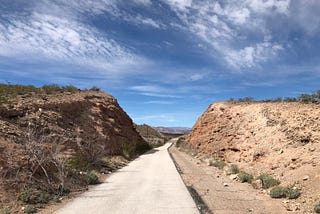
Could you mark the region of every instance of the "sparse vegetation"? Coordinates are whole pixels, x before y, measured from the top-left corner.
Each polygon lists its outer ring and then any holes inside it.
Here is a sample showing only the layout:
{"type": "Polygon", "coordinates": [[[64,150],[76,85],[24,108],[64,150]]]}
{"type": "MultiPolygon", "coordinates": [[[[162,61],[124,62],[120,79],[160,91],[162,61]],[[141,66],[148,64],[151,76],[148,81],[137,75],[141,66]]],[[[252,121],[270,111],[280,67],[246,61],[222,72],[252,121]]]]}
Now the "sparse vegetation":
{"type": "MultiPolygon", "coordinates": [[[[313,103],[320,102],[320,90],[319,90],[316,92],[311,94],[307,94],[305,93],[301,94],[297,97],[289,97],[283,98],[279,97],[272,99],[261,100],[261,102],[296,102],[309,103],[313,103]]],[[[240,98],[236,99],[232,98],[229,99],[229,102],[260,102],[253,99],[255,98],[251,97],[243,97],[245,98],[240,98]]]]}
{"type": "Polygon", "coordinates": [[[314,210],[316,213],[320,213],[320,201],[316,202],[316,204],[314,206],[314,210]]]}
{"type": "Polygon", "coordinates": [[[45,85],[39,88],[36,87],[31,85],[26,85],[14,84],[16,85],[10,84],[0,84],[0,104],[4,104],[9,102],[11,98],[12,99],[18,96],[19,95],[38,94],[51,94],[65,92],[69,92],[74,93],[78,91],[80,91],[81,90],[76,87],[71,85],[60,87],[59,85],[55,84],[45,85]]]}
{"type": "Polygon", "coordinates": [[[270,191],[270,196],[273,198],[283,198],[294,199],[298,198],[301,194],[299,190],[294,187],[290,186],[285,187],[281,186],[275,186],[277,187],[273,187],[270,191]]]}
{"type": "Polygon", "coordinates": [[[227,165],[224,161],[220,160],[215,160],[212,164],[212,166],[216,167],[220,169],[222,169],[227,165]]]}
{"type": "Polygon", "coordinates": [[[262,187],[263,189],[267,189],[271,187],[276,186],[280,184],[280,181],[277,179],[276,179],[269,175],[265,174],[262,174],[258,176],[257,179],[260,179],[262,183],[262,187]]]}
{"type": "Polygon", "coordinates": [[[230,167],[230,173],[233,174],[238,174],[239,173],[239,169],[237,165],[235,164],[231,164],[230,167]]]}
{"type": "Polygon", "coordinates": [[[176,147],[180,147],[182,143],[183,143],[185,139],[183,137],[179,137],[175,144],[176,147]]]}
{"type": "Polygon", "coordinates": [[[30,214],[38,212],[37,211],[37,210],[34,206],[30,205],[27,205],[24,210],[24,213],[30,214]]]}
{"type": "Polygon", "coordinates": [[[33,190],[31,189],[26,189],[22,191],[21,191],[19,195],[18,194],[18,199],[23,202],[26,203],[33,203],[33,204],[37,202],[37,198],[33,190]]]}
{"type": "Polygon", "coordinates": [[[286,196],[286,188],[281,186],[277,186],[275,187],[270,190],[270,194],[271,198],[285,198],[286,196]]]}
{"type": "Polygon", "coordinates": [[[94,185],[99,183],[99,179],[95,172],[92,171],[90,172],[86,175],[86,180],[89,185],[94,185]]]}
{"type": "Polygon", "coordinates": [[[10,208],[6,207],[5,207],[1,210],[1,214],[11,214],[11,212],[10,208]]]}
{"type": "Polygon", "coordinates": [[[254,177],[252,177],[254,176],[246,172],[242,171],[240,171],[238,175],[238,180],[243,183],[245,182],[247,183],[251,183],[254,177]]]}
{"type": "Polygon", "coordinates": [[[136,149],[136,144],[132,143],[124,143],[123,142],[122,147],[123,154],[126,159],[130,159],[134,156],[136,149]]]}

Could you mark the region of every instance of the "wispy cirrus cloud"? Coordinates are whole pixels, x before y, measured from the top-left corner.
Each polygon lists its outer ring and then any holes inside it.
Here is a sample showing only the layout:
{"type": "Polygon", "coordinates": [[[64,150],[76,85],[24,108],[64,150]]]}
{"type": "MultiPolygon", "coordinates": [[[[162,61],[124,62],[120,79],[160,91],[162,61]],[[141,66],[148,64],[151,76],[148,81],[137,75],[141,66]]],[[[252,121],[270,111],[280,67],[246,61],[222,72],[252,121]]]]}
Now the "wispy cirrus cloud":
{"type": "MultiPolygon", "coordinates": [[[[97,15],[101,13],[109,13],[115,16],[121,15],[121,11],[117,7],[116,1],[110,0],[92,1],[72,0],[67,2],[59,0],[51,1],[41,0],[43,1],[31,1],[21,12],[4,10],[0,16],[0,56],[7,57],[26,62],[53,62],[79,66],[105,74],[105,75],[120,76],[126,73],[139,72],[143,66],[147,66],[151,61],[135,53],[128,47],[112,38],[104,32],[86,23],[81,16],[85,13],[89,13],[93,15],[97,15]]],[[[151,25],[158,24],[141,16],[136,19],[140,24],[151,25]]]]}
{"type": "Polygon", "coordinates": [[[289,11],[290,0],[270,0],[264,1],[260,0],[248,1],[250,0],[236,1],[232,0],[222,1],[191,1],[193,0],[183,1],[181,5],[175,0],[164,0],[176,13],[185,27],[191,33],[195,35],[213,48],[213,55],[219,54],[230,67],[237,69],[243,69],[255,67],[269,60],[271,60],[283,50],[282,44],[274,40],[265,41],[265,37],[273,38],[266,24],[266,16],[270,16],[278,14],[288,17],[289,11]],[[255,34],[255,39],[248,38],[255,34]]]}
{"type": "Polygon", "coordinates": [[[182,98],[182,97],[173,91],[171,87],[166,88],[162,86],[152,85],[138,85],[128,88],[131,90],[141,95],[153,97],[164,98],[182,98]]]}

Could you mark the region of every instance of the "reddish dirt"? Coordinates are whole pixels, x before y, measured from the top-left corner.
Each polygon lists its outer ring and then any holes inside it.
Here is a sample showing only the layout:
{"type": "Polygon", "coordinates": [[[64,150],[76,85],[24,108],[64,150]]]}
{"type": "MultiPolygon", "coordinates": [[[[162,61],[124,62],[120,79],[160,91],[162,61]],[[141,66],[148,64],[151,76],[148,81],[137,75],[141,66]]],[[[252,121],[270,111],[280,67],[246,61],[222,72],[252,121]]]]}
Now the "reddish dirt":
{"type": "Polygon", "coordinates": [[[302,193],[301,197],[288,203],[300,208],[301,213],[312,213],[315,202],[320,200],[320,151],[319,147],[320,143],[320,104],[306,104],[295,102],[290,103],[286,102],[255,102],[247,103],[221,102],[210,105],[209,107],[198,120],[194,126],[192,132],[186,140],[186,144],[201,153],[208,156],[219,158],[229,163],[235,163],[243,170],[257,176],[262,173],[266,173],[271,175],[280,180],[282,185],[293,185],[300,189],[302,193]]]}

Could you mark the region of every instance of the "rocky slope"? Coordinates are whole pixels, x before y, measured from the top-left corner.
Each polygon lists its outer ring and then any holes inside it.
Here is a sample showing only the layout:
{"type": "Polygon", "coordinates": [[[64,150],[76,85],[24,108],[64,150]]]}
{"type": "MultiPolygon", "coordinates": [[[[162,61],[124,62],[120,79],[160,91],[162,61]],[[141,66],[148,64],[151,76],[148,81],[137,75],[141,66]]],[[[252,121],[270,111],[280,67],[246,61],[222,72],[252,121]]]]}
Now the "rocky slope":
{"type": "Polygon", "coordinates": [[[150,144],[153,145],[160,145],[166,142],[167,140],[165,136],[158,131],[152,127],[148,125],[144,124],[142,125],[135,125],[136,128],[139,133],[143,138],[146,141],[150,144]]]}
{"type": "MultiPolygon", "coordinates": [[[[103,158],[118,155],[123,155],[130,157],[148,146],[136,130],[131,119],[118,104],[116,99],[110,95],[102,92],[86,91],[73,93],[37,94],[31,93],[19,96],[0,106],[0,207],[8,205],[17,198],[16,194],[30,188],[36,193],[63,194],[65,189],[71,190],[83,187],[87,179],[82,176],[81,171],[99,169],[109,163],[102,162],[103,158]]],[[[25,200],[29,203],[38,203],[37,201],[25,200]]]]}
{"type": "Polygon", "coordinates": [[[206,155],[217,157],[231,163],[236,163],[242,169],[256,175],[263,173],[272,175],[280,180],[283,185],[294,185],[301,189],[302,193],[301,197],[293,202],[298,210],[302,213],[311,212],[313,208],[313,204],[320,199],[320,151],[319,147],[320,143],[320,104],[304,104],[296,102],[291,103],[285,102],[253,102],[247,103],[221,102],[210,105],[209,107],[198,120],[194,126],[191,133],[186,140],[186,144],[206,155]]]}

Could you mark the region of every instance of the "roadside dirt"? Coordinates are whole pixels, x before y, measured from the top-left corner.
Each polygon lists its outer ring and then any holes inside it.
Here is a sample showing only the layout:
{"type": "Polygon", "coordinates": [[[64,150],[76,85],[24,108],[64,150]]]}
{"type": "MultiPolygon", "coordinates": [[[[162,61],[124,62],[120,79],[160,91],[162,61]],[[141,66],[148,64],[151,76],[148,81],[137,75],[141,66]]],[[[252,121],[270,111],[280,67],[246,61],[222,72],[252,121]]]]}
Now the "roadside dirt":
{"type": "Polygon", "coordinates": [[[301,212],[287,211],[283,204],[283,200],[273,199],[263,192],[252,188],[251,184],[241,183],[232,179],[224,174],[223,171],[211,166],[207,166],[207,164],[190,155],[183,152],[174,146],[172,146],[169,150],[176,163],[177,167],[180,172],[182,178],[187,186],[195,190],[209,209],[210,211],[204,209],[203,213],[226,214],[224,213],[233,214],[251,213],[262,214],[271,214],[294,213],[299,213],[301,212]]]}

